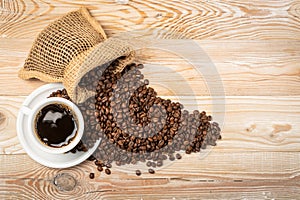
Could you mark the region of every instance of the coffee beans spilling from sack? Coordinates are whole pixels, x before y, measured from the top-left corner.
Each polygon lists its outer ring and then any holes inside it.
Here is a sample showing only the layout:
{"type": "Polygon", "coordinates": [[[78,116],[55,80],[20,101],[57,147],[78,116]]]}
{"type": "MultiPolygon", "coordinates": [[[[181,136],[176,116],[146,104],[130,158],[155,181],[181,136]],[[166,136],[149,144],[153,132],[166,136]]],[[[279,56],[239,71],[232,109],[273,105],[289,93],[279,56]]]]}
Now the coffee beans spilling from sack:
{"type": "MultiPolygon", "coordinates": [[[[82,112],[85,122],[85,132],[81,143],[71,152],[81,151],[85,151],[93,146],[98,139],[101,138],[101,143],[93,155],[88,159],[94,161],[99,172],[104,171],[108,176],[111,172],[110,169],[113,162],[117,165],[136,164],[139,162],[145,162],[148,169],[148,173],[155,173],[154,169],[163,166],[164,162],[182,158],[180,152],[184,152],[187,154],[198,152],[202,149],[205,149],[208,145],[215,146],[218,139],[221,139],[220,128],[216,122],[211,122],[212,117],[207,115],[204,111],[200,112],[196,110],[191,113],[183,109],[183,105],[178,102],[172,102],[171,100],[158,97],[154,89],[148,86],[149,82],[140,71],[144,65],[129,64],[122,72],[115,73],[115,68],[118,64],[116,60],[108,67],[98,67],[91,71],[83,77],[79,85],[90,89],[94,88],[96,94],[94,98],[89,98],[85,102],[78,104],[79,108],[82,112]]],[[[70,100],[65,90],[53,92],[50,96],[59,96],[70,100]]],[[[142,173],[138,168],[135,175],[140,176],[142,173]]]]}

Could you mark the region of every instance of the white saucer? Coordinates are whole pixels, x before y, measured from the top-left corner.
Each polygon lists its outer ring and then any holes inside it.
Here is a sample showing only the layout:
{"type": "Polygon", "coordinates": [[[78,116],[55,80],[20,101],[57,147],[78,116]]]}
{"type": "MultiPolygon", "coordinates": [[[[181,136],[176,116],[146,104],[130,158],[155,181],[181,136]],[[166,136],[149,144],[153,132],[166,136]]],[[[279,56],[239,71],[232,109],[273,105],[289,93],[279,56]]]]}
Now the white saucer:
{"type": "MultiPolygon", "coordinates": [[[[84,161],[93,154],[93,153],[97,148],[100,143],[101,139],[97,140],[94,146],[86,152],[76,152],[75,154],[71,153],[57,154],[52,154],[41,151],[38,147],[34,145],[34,143],[30,141],[29,137],[26,133],[28,128],[28,116],[23,113],[21,108],[18,114],[16,126],[17,130],[17,134],[20,142],[23,147],[28,155],[34,160],[39,163],[45,166],[55,168],[65,168],[77,165],[84,161]]],[[[47,84],[38,88],[27,97],[22,106],[26,106],[31,108],[42,99],[47,97],[53,92],[64,88],[62,84],[58,83],[52,84],[47,84]]]]}

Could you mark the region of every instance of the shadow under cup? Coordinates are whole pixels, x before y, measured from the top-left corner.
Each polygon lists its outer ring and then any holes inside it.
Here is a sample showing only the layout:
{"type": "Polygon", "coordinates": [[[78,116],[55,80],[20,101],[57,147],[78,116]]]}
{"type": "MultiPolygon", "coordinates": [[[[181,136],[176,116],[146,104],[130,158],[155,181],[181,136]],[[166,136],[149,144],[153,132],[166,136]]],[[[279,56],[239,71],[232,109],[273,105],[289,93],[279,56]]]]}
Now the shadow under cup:
{"type": "Polygon", "coordinates": [[[30,137],[35,144],[40,149],[45,152],[55,154],[65,153],[69,151],[75,147],[80,141],[82,137],[84,128],[84,122],[83,117],[80,110],[75,104],[68,100],[62,98],[56,97],[52,97],[46,99],[37,105],[31,110],[26,107],[26,113],[30,113],[29,116],[28,130],[30,130],[30,137]]]}

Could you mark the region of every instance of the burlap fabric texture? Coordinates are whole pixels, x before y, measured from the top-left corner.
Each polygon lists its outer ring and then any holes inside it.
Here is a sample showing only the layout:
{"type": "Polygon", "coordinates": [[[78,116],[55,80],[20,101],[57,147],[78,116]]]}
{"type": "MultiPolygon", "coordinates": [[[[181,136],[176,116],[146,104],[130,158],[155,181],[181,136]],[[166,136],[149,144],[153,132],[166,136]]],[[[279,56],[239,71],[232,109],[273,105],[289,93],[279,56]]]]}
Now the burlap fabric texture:
{"type": "Polygon", "coordinates": [[[80,9],[66,14],[49,25],[39,34],[34,43],[27,58],[23,67],[18,74],[20,78],[25,79],[36,78],[46,82],[62,82],[73,102],[78,103],[82,102],[93,95],[95,91],[89,91],[84,88],[80,88],[78,84],[83,76],[91,70],[98,66],[107,65],[117,59],[119,64],[117,67],[116,72],[122,71],[126,65],[131,63],[134,59],[135,53],[130,45],[123,40],[112,38],[107,39],[106,35],[100,24],[93,18],[85,8],[80,9]]]}

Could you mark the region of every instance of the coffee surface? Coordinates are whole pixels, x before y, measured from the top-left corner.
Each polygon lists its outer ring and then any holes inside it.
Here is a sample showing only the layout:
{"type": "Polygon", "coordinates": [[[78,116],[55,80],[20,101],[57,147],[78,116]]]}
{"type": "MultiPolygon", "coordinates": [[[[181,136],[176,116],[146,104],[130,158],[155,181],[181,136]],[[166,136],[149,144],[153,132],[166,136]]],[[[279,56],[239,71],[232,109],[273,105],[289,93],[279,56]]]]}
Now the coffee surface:
{"type": "Polygon", "coordinates": [[[41,110],[37,116],[36,121],[36,132],[38,136],[42,142],[49,146],[58,148],[66,145],[70,143],[72,139],[76,136],[77,130],[77,126],[74,117],[69,109],[65,106],[58,104],[50,104],[45,107],[41,110]]]}

